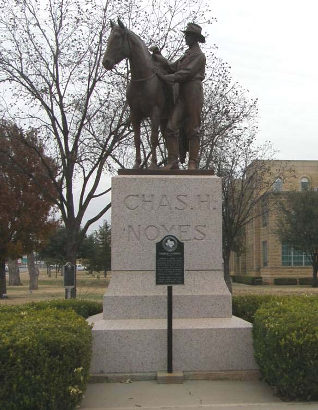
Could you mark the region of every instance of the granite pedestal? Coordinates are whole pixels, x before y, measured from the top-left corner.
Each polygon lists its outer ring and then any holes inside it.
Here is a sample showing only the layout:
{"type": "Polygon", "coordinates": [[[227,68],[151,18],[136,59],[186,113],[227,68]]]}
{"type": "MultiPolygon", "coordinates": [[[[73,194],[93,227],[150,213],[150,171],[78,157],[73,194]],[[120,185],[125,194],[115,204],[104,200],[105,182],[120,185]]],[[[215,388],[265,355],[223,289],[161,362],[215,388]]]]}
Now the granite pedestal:
{"type": "Polygon", "coordinates": [[[155,280],[156,244],[167,234],[175,235],[184,244],[185,274],[185,284],[173,286],[173,370],[186,372],[197,371],[213,372],[220,371],[254,370],[258,368],[254,360],[251,331],[252,324],[232,316],[231,295],[223,279],[222,250],[221,179],[211,175],[198,174],[168,175],[160,173],[152,175],[120,175],[112,178],[112,277],[104,298],[102,314],[89,318],[89,322],[93,324],[93,357],[90,372],[94,374],[153,372],[166,370],[167,356],[167,286],[157,286],[155,280]]]}

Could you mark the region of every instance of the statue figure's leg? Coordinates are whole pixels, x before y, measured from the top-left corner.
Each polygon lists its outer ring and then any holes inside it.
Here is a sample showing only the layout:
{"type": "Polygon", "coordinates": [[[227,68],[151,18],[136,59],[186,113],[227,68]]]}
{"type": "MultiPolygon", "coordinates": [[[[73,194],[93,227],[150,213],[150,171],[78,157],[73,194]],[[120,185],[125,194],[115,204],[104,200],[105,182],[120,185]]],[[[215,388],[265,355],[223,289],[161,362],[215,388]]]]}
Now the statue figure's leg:
{"type": "Polygon", "coordinates": [[[176,105],[169,120],[166,128],[165,137],[167,146],[168,154],[168,162],[164,169],[179,169],[179,150],[178,139],[179,129],[181,125],[182,116],[183,112],[183,103],[179,100],[176,105]]]}
{"type": "Polygon", "coordinates": [[[189,141],[189,158],[188,169],[197,169],[199,161],[200,136],[201,113],[203,102],[203,96],[201,96],[201,93],[196,93],[196,91],[200,91],[200,88],[194,90],[193,89],[194,93],[193,97],[197,97],[187,101],[186,105],[187,109],[186,111],[188,115],[186,129],[186,133],[188,137],[189,141]]]}
{"type": "Polygon", "coordinates": [[[188,169],[197,169],[198,167],[198,156],[200,147],[200,143],[199,134],[193,134],[189,140],[189,156],[188,169]]]}
{"type": "Polygon", "coordinates": [[[137,120],[132,119],[132,125],[134,133],[134,141],[136,154],[135,157],[135,163],[133,168],[136,169],[140,168],[141,162],[140,142],[140,122],[136,121],[137,120]]]}
{"type": "Polygon", "coordinates": [[[160,121],[160,115],[159,108],[155,107],[152,113],[151,118],[151,162],[150,169],[155,169],[158,167],[157,164],[157,155],[156,150],[158,146],[158,132],[160,121]]]}

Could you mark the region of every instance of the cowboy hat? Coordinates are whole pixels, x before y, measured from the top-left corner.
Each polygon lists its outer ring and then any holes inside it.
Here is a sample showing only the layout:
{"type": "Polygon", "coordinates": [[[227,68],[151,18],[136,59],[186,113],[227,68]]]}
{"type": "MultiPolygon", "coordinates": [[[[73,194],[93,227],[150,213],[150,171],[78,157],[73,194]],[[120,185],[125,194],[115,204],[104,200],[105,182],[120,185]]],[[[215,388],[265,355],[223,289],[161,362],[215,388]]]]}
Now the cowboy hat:
{"type": "Polygon", "coordinates": [[[201,34],[202,28],[198,24],[194,23],[188,23],[186,29],[181,31],[184,33],[189,33],[193,34],[197,36],[199,42],[204,43],[205,43],[205,37],[201,34]]]}

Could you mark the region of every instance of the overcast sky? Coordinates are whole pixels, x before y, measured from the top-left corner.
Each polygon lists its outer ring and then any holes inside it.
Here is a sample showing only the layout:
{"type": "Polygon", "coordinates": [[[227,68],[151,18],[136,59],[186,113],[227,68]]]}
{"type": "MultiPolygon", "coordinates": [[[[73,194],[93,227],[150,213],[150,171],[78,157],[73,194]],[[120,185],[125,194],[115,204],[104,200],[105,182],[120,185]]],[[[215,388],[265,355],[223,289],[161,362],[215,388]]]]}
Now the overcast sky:
{"type": "Polygon", "coordinates": [[[230,64],[233,78],[250,91],[251,95],[259,99],[259,124],[260,130],[258,141],[270,140],[278,151],[277,158],[282,159],[318,159],[318,49],[317,45],[318,11],[318,2],[313,0],[298,1],[294,0],[212,0],[212,9],[217,21],[210,27],[208,41],[214,42],[218,47],[218,55],[230,64]]]}

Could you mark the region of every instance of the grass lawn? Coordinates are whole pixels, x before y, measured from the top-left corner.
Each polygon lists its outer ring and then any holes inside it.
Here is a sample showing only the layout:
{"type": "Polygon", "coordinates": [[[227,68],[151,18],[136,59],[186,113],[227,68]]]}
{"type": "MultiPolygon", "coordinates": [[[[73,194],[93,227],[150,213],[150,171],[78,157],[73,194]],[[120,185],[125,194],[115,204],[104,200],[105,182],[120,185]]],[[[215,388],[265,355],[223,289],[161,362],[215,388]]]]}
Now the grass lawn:
{"type": "MultiPolygon", "coordinates": [[[[20,273],[23,286],[7,286],[8,299],[0,300],[0,305],[7,304],[19,304],[34,301],[46,300],[60,298],[64,298],[65,294],[63,283],[63,279],[58,272],[57,276],[54,270],[49,278],[44,270],[40,272],[39,281],[39,289],[30,292],[28,288],[29,284],[28,272],[26,271],[20,273]]],[[[109,282],[109,278],[104,278],[103,274],[95,273],[94,276],[90,275],[85,271],[79,271],[77,274],[77,298],[101,301],[109,282]]],[[[318,288],[313,288],[309,286],[277,286],[269,285],[257,286],[233,283],[233,295],[260,294],[275,294],[279,295],[290,294],[318,294],[318,288]]]]}
{"type": "MultiPolygon", "coordinates": [[[[22,286],[7,286],[7,291],[8,299],[0,300],[0,305],[9,304],[20,304],[35,301],[63,298],[65,297],[65,291],[63,285],[63,277],[53,271],[51,277],[47,276],[46,270],[41,270],[39,277],[39,289],[31,292],[29,290],[29,279],[28,272],[24,271],[20,273],[21,280],[23,284],[22,286]]],[[[85,271],[77,271],[77,298],[101,301],[109,282],[109,279],[104,277],[102,273],[94,273],[94,276],[85,271]]]]}

